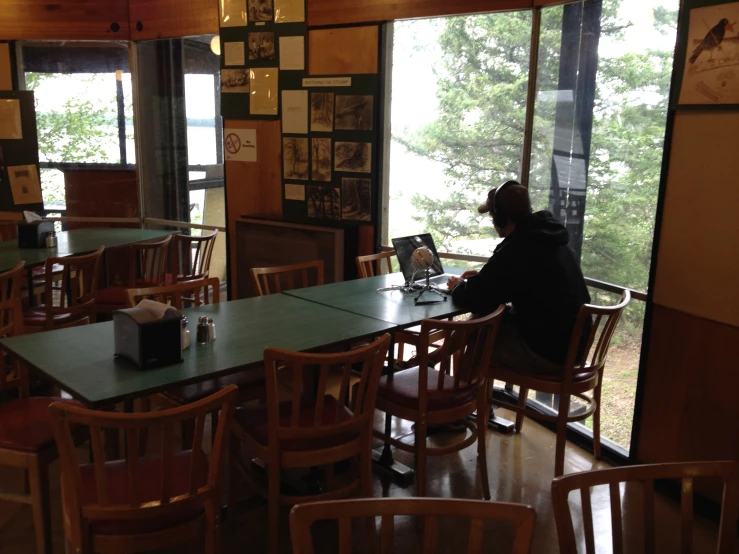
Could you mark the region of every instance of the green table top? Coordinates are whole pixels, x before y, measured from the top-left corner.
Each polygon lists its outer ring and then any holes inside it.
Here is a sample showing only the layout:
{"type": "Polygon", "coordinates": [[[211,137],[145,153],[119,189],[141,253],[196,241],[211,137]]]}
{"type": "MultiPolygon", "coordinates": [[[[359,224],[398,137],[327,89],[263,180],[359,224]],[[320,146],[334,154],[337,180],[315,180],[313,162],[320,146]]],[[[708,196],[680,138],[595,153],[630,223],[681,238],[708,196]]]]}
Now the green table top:
{"type": "Polygon", "coordinates": [[[109,322],[1,339],[0,345],[26,362],[33,368],[76,398],[92,407],[101,406],[158,392],[180,385],[207,380],[262,363],[264,348],[271,346],[297,351],[304,351],[380,334],[393,329],[393,325],[284,295],[278,294],[183,310],[188,317],[193,346],[183,352],[184,362],[156,369],[141,370],[127,360],[114,357],[114,340],[113,323],[109,322]],[[217,340],[207,345],[196,345],[196,318],[202,314],[214,318],[217,340]]]}
{"type": "Polygon", "coordinates": [[[172,231],[122,228],[87,228],[57,233],[58,243],[57,248],[19,249],[17,245],[17,240],[13,240],[0,242],[0,271],[6,271],[12,268],[20,261],[25,261],[27,266],[44,264],[47,257],[53,256],[61,257],[95,251],[101,246],[108,248],[122,246],[163,237],[172,233],[172,231]]]}
{"type": "MultiPolygon", "coordinates": [[[[407,294],[397,290],[378,292],[378,289],[405,283],[402,273],[394,273],[375,277],[359,279],[288,291],[285,294],[337,309],[391,323],[402,329],[416,325],[425,319],[438,319],[466,312],[448,296],[446,301],[423,305],[415,305],[414,300],[419,293],[407,294]]],[[[423,300],[436,300],[441,298],[432,293],[425,293],[423,300]]],[[[452,274],[461,274],[462,270],[447,267],[446,272],[452,274]]]]}

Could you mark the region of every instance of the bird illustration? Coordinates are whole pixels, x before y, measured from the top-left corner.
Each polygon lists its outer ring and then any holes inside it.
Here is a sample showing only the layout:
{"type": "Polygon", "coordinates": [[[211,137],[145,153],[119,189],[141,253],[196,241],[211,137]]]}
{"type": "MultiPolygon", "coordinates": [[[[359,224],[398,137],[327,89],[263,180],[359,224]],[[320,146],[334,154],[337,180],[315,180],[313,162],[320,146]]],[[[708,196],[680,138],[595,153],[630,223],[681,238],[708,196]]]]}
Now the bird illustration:
{"type": "Polygon", "coordinates": [[[708,51],[711,59],[713,50],[720,47],[725,35],[727,29],[732,32],[734,31],[733,25],[725,18],[722,18],[706,35],[699,45],[695,49],[689,59],[690,64],[693,64],[704,51],[708,51]]]}

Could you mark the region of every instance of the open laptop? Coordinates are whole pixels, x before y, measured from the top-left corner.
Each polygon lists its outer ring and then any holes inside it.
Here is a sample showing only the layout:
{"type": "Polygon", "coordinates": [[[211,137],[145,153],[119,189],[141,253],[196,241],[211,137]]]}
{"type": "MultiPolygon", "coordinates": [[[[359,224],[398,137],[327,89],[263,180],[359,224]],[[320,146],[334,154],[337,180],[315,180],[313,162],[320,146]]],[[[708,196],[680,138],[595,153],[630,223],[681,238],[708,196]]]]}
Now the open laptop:
{"type": "Polygon", "coordinates": [[[392,239],[400,267],[406,282],[425,282],[425,277],[424,272],[417,270],[412,261],[412,255],[415,250],[420,247],[427,247],[433,253],[433,260],[430,269],[430,283],[442,290],[446,289],[448,279],[454,275],[445,273],[437,252],[432,236],[428,233],[392,239]]]}

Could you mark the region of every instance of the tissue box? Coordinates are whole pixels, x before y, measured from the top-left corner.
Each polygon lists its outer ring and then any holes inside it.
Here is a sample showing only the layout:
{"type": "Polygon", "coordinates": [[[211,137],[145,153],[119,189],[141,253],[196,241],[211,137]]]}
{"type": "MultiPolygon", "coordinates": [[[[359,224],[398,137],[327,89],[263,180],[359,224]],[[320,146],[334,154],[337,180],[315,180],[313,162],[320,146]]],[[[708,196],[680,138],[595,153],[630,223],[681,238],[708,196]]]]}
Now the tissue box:
{"type": "Polygon", "coordinates": [[[151,320],[151,314],[140,308],[132,308],[113,312],[115,347],[115,355],[127,358],[143,370],[178,363],[183,361],[181,353],[181,320],[179,316],[165,316],[161,319],[151,320]]]}
{"type": "Polygon", "coordinates": [[[46,248],[45,239],[48,232],[54,231],[54,222],[48,221],[37,221],[29,223],[20,221],[17,225],[18,248],[46,248]]]}

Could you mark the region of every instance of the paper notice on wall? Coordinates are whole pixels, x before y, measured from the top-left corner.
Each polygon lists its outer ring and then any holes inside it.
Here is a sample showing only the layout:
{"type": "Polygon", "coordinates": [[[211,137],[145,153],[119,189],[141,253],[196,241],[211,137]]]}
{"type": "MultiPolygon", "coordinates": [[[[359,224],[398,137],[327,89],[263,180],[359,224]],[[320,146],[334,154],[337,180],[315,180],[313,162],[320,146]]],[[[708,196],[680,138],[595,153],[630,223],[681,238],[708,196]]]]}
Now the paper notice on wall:
{"type": "Polygon", "coordinates": [[[299,70],[301,71],[305,69],[305,40],[303,36],[283,36],[279,38],[280,66],[280,70],[299,70]]]}
{"type": "Polygon", "coordinates": [[[332,78],[306,78],[302,79],[302,87],[350,87],[352,84],[352,77],[334,77],[332,78]]]}
{"type": "Polygon", "coordinates": [[[23,139],[20,101],[16,99],[0,99],[0,139],[23,139]]]}
{"type": "Polygon", "coordinates": [[[278,115],[278,68],[250,68],[250,115],[278,115]]]}
{"type": "Polygon", "coordinates": [[[219,0],[220,14],[220,27],[230,27],[245,26],[247,22],[246,0],[219,0]]]}
{"type": "Polygon", "coordinates": [[[299,91],[287,90],[282,92],[282,132],[286,134],[306,134],[308,131],[308,91],[298,90],[299,91]]]}
{"type": "Polygon", "coordinates": [[[305,186],[298,184],[285,184],[285,200],[292,200],[305,201],[305,186]]]}
{"type": "Polygon", "coordinates": [[[245,66],[245,46],[244,42],[226,42],[224,45],[224,66],[245,66]]]}
{"type": "Polygon", "coordinates": [[[304,0],[274,0],[275,18],[275,23],[301,22],[305,21],[305,15],[304,0]]]}
{"type": "Polygon", "coordinates": [[[257,138],[255,129],[224,129],[224,141],[225,161],[257,162],[257,138]]]}
{"type": "Polygon", "coordinates": [[[8,167],[8,174],[14,203],[17,205],[39,203],[43,202],[42,195],[37,168],[35,164],[30,165],[14,166],[8,167]]]}

